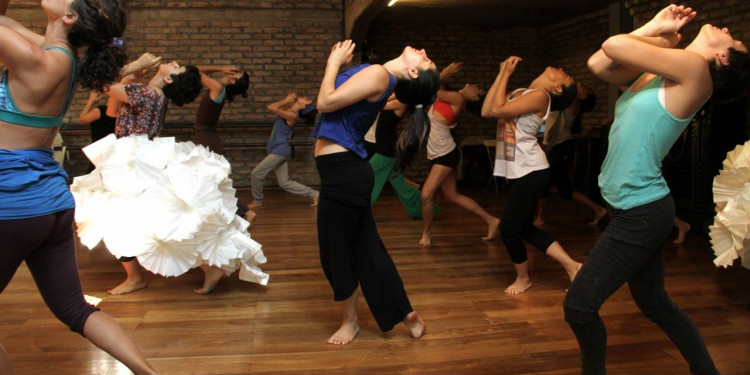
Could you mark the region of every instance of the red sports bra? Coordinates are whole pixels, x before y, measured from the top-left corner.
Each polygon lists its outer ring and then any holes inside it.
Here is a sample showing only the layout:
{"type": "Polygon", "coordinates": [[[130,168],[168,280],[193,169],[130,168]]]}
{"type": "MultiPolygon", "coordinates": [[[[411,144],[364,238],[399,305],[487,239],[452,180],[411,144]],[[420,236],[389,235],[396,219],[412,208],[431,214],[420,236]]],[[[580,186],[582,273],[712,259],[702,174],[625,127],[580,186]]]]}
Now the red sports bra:
{"type": "Polygon", "coordinates": [[[443,116],[450,125],[455,124],[457,116],[455,112],[454,112],[450,103],[437,99],[433,106],[433,110],[437,112],[443,116]]]}

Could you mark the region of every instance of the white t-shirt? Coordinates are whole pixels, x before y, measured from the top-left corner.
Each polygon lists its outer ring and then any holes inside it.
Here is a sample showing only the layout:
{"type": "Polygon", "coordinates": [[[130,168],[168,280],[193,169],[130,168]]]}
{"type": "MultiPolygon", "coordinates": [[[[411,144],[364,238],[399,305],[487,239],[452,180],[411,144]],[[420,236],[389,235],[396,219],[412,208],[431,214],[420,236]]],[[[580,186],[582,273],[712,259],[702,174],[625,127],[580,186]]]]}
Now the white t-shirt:
{"type": "MultiPolygon", "coordinates": [[[[526,114],[512,119],[508,119],[505,124],[498,125],[497,132],[497,139],[494,175],[514,179],[520,178],[532,172],[550,168],[544,152],[539,145],[537,139],[537,134],[549,115],[550,109],[549,104],[543,119],[532,113],[526,114]]],[[[511,94],[524,90],[521,96],[536,90],[518,89],[511,94]]],[[[508,101],[517,100],[515,98],[508,101]]]]}

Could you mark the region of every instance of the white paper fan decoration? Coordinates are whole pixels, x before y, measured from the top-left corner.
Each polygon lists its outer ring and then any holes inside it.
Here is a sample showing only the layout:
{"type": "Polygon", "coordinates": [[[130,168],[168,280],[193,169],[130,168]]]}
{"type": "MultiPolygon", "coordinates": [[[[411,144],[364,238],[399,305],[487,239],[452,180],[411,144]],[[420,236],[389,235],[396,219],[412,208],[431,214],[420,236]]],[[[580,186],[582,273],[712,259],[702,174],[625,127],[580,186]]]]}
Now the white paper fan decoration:
{"type": "Polygon", "coordinates": [[[715,217],[714,225],[709,227],[712,246],[716,256],[714,263],[718,266],[727,267],[733,264],[735,259],[742,258],[742,266],[750,269],[750,141],[739,146],[729,153],[723,164],[723,168],[715,178],[713,184],[714,199],[717,213],[715,217]]]}

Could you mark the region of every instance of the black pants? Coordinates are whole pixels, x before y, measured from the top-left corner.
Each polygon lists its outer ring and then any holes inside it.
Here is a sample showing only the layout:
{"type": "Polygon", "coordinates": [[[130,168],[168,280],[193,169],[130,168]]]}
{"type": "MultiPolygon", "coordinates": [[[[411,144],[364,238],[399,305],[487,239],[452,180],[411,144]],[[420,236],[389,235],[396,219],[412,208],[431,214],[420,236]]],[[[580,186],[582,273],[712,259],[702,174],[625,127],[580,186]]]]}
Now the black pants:
{"type": "Polygon", "coordinates": [[[74,215],[74,208],[52,214],[31,218],[12,220],[0,220],[0,283],[0,291],[4,290],[14,275],[21,262],[25,261],[45,302],[55,316],[73,331],[83,335],[83,329],[88,316],[99,309],[85,302],[80,282],[75,253],[75,243],[71,227],[74,215]]]}
{"type": "MultiPolygon", "coordinates": [[[[564,198],[570,200],[574,190],[570,177],[570,170],[575,153],[574,144],[573,140],[567,140],[553,147],[547,155],[550,168],[549,168],[551,177],[549,186],[556,186],[559,194],[564,198]]],[[[544,192],[543,197],[548,196],[548,191],[544,192]]]]}
{"type": "Polygon", "coordinates": [[[604,374],[607,335],[605,326],[598,313],[602,304],[627,281],[633,298],[643,314],[659,326],[676,345],[689,364],[692,374],[718,374],[714,364],[697,329],[690,319],[669,297],[664,288],[664,261],[663,242],[670,232],[675,212],[673,198],[669,195],[661,200],[627,210],[610,210],[610,223],[601,235],[594,248],[570,287],[564,302],[565,318],[575,334],[581,350],[582,360],[582,374],[604,374]]]}
{"type": "Polygon", "coordinates": [[[347,300],[360,285],[366,301],[380,328],[384,332],[389,331],[412,311],[410,303],[395,265],[386,250],[378,234],[371,210],[370,201],[374,177],[370,164],[349,151],[319,156],[315,159],[321,182],[320,198],[317,214],[317,222],[321,264],[324,272],[333,290],[335,301],[347,300]]]}
{"type": "Polygon", "coordinates": [[[548,189],[549,173],[547,169],[532,172],[518,179],[510,180],[510,189],[506,205],[503,210],[500,227],[502,240],[505,245],[513,263],[518,264],[524,263],[527,259],[525,240],[543,252],[555,241],[550,235],[533,225],[534,216],[536,211],[537,203],[544,191],[548,189]]]}

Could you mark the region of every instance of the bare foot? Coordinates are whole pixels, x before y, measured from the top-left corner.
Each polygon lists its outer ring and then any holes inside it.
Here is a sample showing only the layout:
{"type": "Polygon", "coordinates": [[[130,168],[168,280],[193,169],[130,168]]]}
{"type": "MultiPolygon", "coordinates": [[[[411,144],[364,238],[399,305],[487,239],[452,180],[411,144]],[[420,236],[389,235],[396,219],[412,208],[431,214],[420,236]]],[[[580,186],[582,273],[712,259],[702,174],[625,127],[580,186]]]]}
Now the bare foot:
{"type": "Polygon", "coordinates": [[[514,283],[509,286],[504,290],[506,294],[516,295],[524,292],[530,288],[532,284],[528,278],[524,279],[517,278],[514,283]]]}
{"type": "Polygon", "coordinates": [[[686,234],[691,230],[691,225],[683,221],[680,220],[675,222],[675,226],[676,226],[678,230],[678,234],[677,238],[672,242],[675,244],[680,244],[684,242],[686,234]]]}
{"type": "Polygon", "coordinates": [[[534,226],[539,227],[540,227],[546,224],[546,221],[539,217],[538,217],[534,220],[533,224],[534,226]]]}
{"type": "Polygon", "coordinates": [[[420,246],[430,246],[431,244],[431,237],[429,233],[423,233],[419,243],[420,246]]]}
{"type": "Polygon", "coordinates": [[[326,341],[330,344],[339,345],[344,345],[349,343],[353,341],[360,331],[357,320],[355,320],[350,322],[346,322],[342,324],[338,331],[337,331],[326,341]]]}
{"type": "Polygon", "coordinates": [[[580,263],[576,262],[574,266],[569,269],[565,269],[568,274],[571,281],[572,282],[575,278],[577,274],[582,267],[582,263],[580,263]]]}
{"type": "Polygon", "coordinates": [[[426,332],[426,325],[419,315],[414,311],[410,312],[403,321],[409,330],[409,335],[414,339],[418,339],[423,336],[426,332]]]}
{"type": "Polygon", "coordinates": [[[248,209],[248,210],[245,214],[245,219],[250,223],[250,227],[252,227],[254,224],[257,214],[253,211],[248,209]]]}
{"type": "Polygon", "coordinates": [[[112,289],[108,290],[108,293],[114,295],[120,295],[130,293],[137,290],[147,287],[147,282],[141,279],[127,279],[116,287],[112,289]]]}
{"type": "Polygon", "coordinates": [[[202,287],[198,289],[193,289],[194,293],[199,294],[207,294],[212,292],[215,288],[217,284],[226,273],[218,267],[210,266],[212,267],[201,267],[204,273],[204,283],[202,287]]]}
{"type": "Polygon", "coordinates": [[[593,221],[589,222],[588,224],[592,226],[596,226],[607,214],[607,210],[604,207],[600,207],[595,210],[595,215],[593,221]]]}
{"type": "Polygon", "coordinates": [[[488,224],[488,229],[487,236],[481,238],[483,240],[487,241],[495,239],[498,235],[500,231],[499,229],[500,223],[500,219],[493,219],[496,221],[492,222],[494,223],[488,224]]]}
{"type": "Polygon", "coordinates": [[[319,192],[316,192],[316,194],[311,205],[309,206],[313,207],[317,207],[319,202],[320,194],[319,192]]]}
{"type": "Polygon", "coordinates": [[[252,210],[254,209],[262,206],[262,203],[259,203],[254,202],[247,204],[247,210],[252,210]]]}

